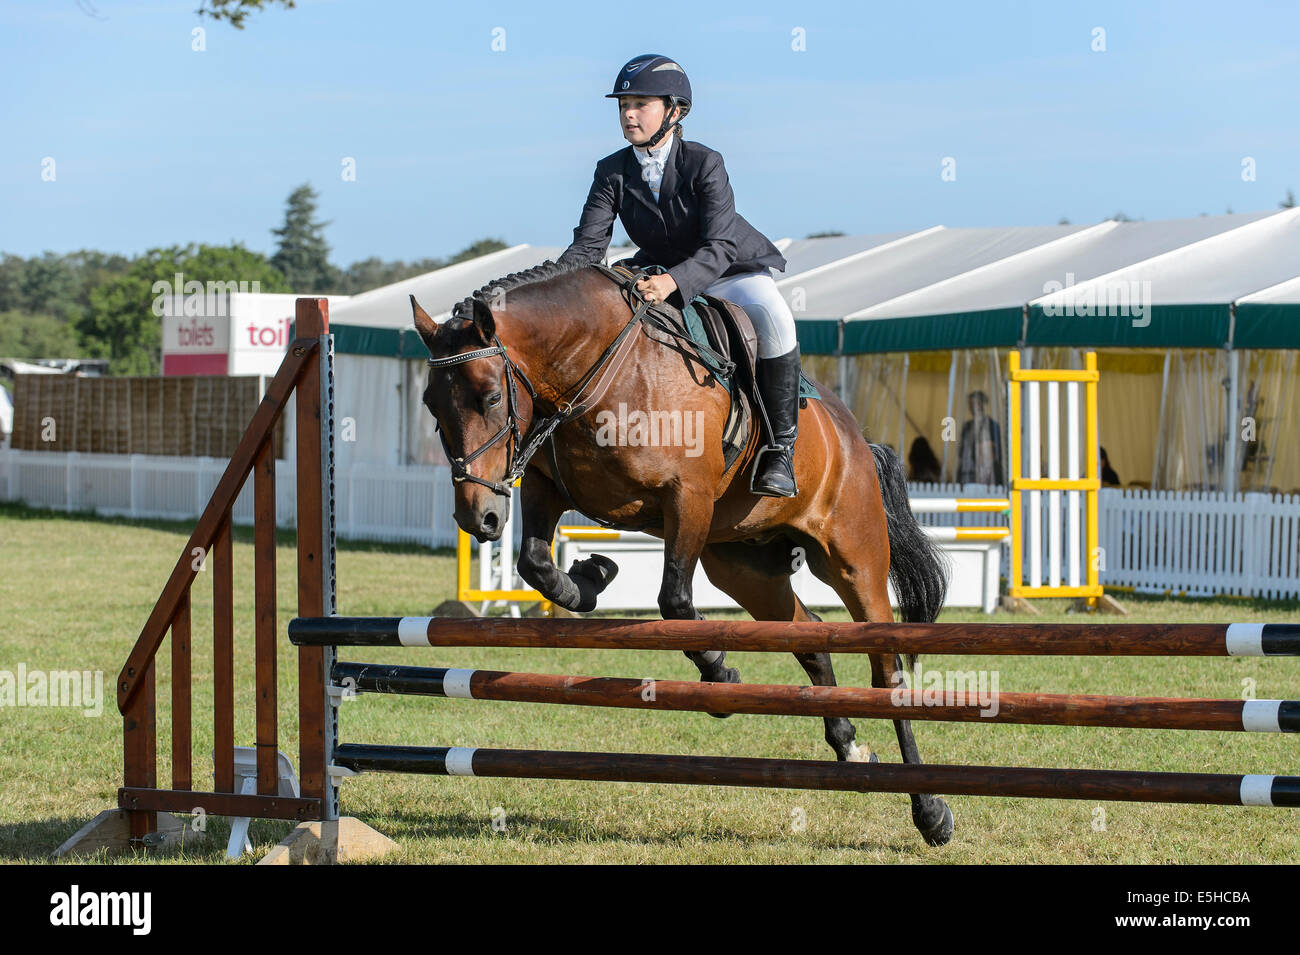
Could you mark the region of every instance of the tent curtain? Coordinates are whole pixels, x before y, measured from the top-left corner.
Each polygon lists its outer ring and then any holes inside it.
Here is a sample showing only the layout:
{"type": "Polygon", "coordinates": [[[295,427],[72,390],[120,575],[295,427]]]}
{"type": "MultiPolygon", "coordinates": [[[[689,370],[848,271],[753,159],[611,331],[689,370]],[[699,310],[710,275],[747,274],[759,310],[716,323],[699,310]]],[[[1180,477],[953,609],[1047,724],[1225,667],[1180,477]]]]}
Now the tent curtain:
{"type": "Polygon", "coordinates": [[[907,355],[898,353],[853,356],[844,361],[845,379],[843,386],[844,400],[854,414],[864,434],[873,442],[888,445],[900,454],[901,430],[905,414],[905,393],[907,374],[907,355]]]}
{"type": "Polygon", "coordinates": [[[805,374],[811,378],[821,387],[829,390],[842,397],[843,393],[839,376],[839,370],[840,360],[837,356],[825,354],[801,354],[801,364],[805,374]]]}
{"type": "Polygon", "coordinates": [[[853,355],[844,360],[846,401],[868,438],[895,449],[906,462],[909,481],[997,483],[1004,482],[1005,384],[1005,354],[993,348],[953,352],[937,351],[853,355]],[[981,406],[983,416],[977,424],[972,404],[981,406]],[[984,402],[973,396],[982,391],[984,402]]]}
{"type": "Polygon", "coordinates": [[[404,376],[403,426],[406,435],[404,465],[444,465],[447,460],[435,428],[435,420],[423,403],[423,395],[426,385],[428,366],[426,361],[402,361],[404,376]]]}
{"type": "Polygon", "coordinates": [[[1224,489],[1223,449],[1226,436],[1226,394],[1230,379],[1229,354],[1222,350],[1169,350],[1167,359],[1168,369],[1157,440],[1153,487],[1182,491],[1216,491],[1224,489]]]}
{"type": "Polygon", "coordinates": [[[948,438],[944,480],[985,485],[1004,485],[1007,480],[1005,455],[1007,418],[1006,353],[992,348],[959,351],[952,354],[956,372],[952,375],[951,413],[956,439],[948,438]]]}
{"type": "Polygon", "coordinates": [[[1239,365],[1238,412],[1234,424],[1238,437],[1237,461],[1240,471],[1238,489],[1244,491],[1300,493],[1300,447],[1294,439],[1296,415],[1300,410],[1300,390],[1296,383],[1300,352],[1293,350],[1243,350],[1237,353],[1239,365]]]}
{"type": "Polygon", "coordinates": [[[402,462],[400,443],[404,418],[403,379],[402,368],[409,362],[397,362],[390,358],[345,354],[335,354],[335,413],[339,432],[335,437],[336,462],[341,468],[356,463],[397,464],[402,462]]]}

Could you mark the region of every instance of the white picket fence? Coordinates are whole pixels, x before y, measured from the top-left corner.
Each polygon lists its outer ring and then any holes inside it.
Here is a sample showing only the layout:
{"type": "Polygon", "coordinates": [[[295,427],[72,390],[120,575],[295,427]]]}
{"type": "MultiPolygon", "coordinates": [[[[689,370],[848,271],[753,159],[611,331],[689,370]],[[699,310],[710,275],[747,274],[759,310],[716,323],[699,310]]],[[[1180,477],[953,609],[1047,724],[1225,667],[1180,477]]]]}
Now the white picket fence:
{"type": "Polygon", "coordinates": [[[1300,597],[1300,495],[1228,494],[1221,492],[1120,491],[1102,490],[1099,500],[1100,543],[1103,549],[1102,584],[1134,587],[1141,591],[1185,593],[1192,595],[1231,594],[1279,599],[1300,597]]]}
{"type": "MultiPolygon", "coordinates": [[[[0,499],[21,502],[33,507],[70,511],[90,511],[107,516],[193,521],[201,512],[226,467],[225,459],[19,451],[0,449],[0,499]]],[[[336,530],[341,538],[413,543],[433,547],[455,547],[456,529],[452,516],[452,487],[448,467],[390,467],[358,465],[335,472],[336,530]]],[[[295,467],[291,462],[276,460],[277,524],[292,528],[296,519],[295,467]]],[[[235,524],[253,524],[252,482],[248,481],[241,492],[231,513],[235,524]]]]}
{"type": "MultiPolygon", "coordinates": [[[[1101,578],[1104,585],[1195,595],[1230,594],[1280,599],[1300,598],[1300,496],[1104,489],[1100,494],[1101,578]]],[[[103,515],[190,521],[198,516],[225,468],[221,459],[19,451],[4,449],[0,451],[0,499],[57,510],[98,512],[103,515]]],[[[456,545],[456,529],[452,516],[452,488],[447,467],[391,467],[356,465],[336,473],[336,520],[339,537],[449,547],[456,545]]],[[[281,526],[293,526],[296,505],[292,463],[277,463],[277,519],[281,526]]],[[[999,513],[918,514],[921,523],[933,526],[993,526],[1006,523],[999,513]]],[[[1005,489],[977,485],[912,485],[912,496],[999,497],[1005,489]]],[[[233,512],[236,523],[252,524],[251,482],[240,495],[233,512]]],[[[564,523],[589,523],[571,512],[564,523]]]]}

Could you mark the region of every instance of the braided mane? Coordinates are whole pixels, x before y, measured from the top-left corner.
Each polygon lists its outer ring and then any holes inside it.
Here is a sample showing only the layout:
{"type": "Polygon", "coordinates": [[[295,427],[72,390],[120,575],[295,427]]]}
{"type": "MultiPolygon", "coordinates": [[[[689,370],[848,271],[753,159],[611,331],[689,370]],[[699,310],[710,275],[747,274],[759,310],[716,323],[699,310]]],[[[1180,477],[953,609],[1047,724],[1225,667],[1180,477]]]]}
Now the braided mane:
{"type": "Polygon", "coordinates": [[[515,289],[537,283],[587,267],[590,263],[583,261],[570,260],[566,262],[559,262],[548,259],[542,263],[528,269],[511,273],[486,284],[455,305],[452,310],[452,317],[466,317],[472,314],[473,300],[477,299],[488,305],[491,297],[500,292],[515,289]]]}

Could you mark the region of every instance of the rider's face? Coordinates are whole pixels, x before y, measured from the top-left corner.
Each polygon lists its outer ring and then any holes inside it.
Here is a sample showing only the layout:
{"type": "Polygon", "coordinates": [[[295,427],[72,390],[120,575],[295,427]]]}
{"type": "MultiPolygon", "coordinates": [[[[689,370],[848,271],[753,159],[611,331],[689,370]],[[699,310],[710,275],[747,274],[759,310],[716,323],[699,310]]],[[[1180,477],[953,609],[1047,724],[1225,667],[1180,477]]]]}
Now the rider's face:
{"type": "Polygon", "coordinates": [[[621,129],[625,139],[633,145],[642,146],[658,131],[665,117],[665,108],[663,100],[658,97],[634,96],[623,96],[618,98],[618,106],[621,129]]]}

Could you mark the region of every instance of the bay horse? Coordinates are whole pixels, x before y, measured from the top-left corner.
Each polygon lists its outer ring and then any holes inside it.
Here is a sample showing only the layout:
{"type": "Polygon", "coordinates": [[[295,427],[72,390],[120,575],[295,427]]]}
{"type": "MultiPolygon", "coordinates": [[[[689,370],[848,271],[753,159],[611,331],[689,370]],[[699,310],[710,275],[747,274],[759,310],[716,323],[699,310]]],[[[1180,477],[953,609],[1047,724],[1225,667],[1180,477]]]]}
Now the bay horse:
{"type": "MultiPolygon", "coordinates": [[[[937,551],[912,517],[900,461],[890,449],[867,442],[849,409],[827,388],[804,409],[793,461],[800,493],[794,498],[759,497],[749,491],[746,470],[763,438],[755,422],[743,453],[727,467],[721,441],[732,398],[693,350],[652,335],[641,296],[602,265],[550,262],[494,281],[458,304],[447,321],[436,323],[411,296],[415,328],[432,355],[423,400],[436,421],[453,473],[456,523],[480,541],[500,539],[515,477],[521,477],[522,538],[517,569],[522,579],[559,607],[588,612],[618,568],[601,555],[562,571],[552,561],[551,546],[558,522],[570,507],[612,527],[643,530],[665,541],[658,605],[664,619],[698,619],[691,588],[697,564],[755,620],[818,620],[793,591],[789,577],[804,558],[815,575],[834,589],[855,621],[893,621],[886,581],[893,581],[903,621],[933,622],[942,604],[947,582],[937,551]],[[699,424],[696,442],[609,441],[609,422],[620,407],[649,414],[677,412],[699,424]]],[[[932,794],[911,795],[913,821],[928,845],[941,845],[950,840],[955,822],[946,802],[932,794]]],[[[877,761],[847,718],[825,718],[825,737],[839,760],[877,761]]],[[[725,664],[725,651],[687,652],[705,682],[740,682],[738,670],[725,664]]],[[[873,687],[892,687],[904,681],[905,669],[896,654],[870,655],[873,687]]],[[[829,653],[795,654],[814,685],[836,685],[829,653]]],[[[893,722],[904,763],[921,763],[909,720],[893,722]]]]}

